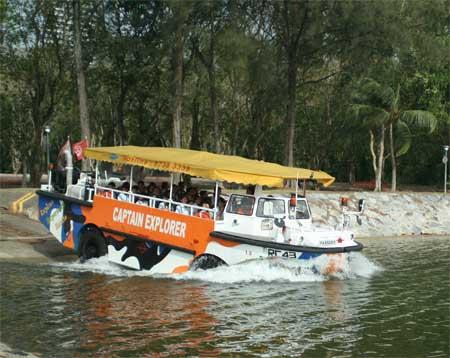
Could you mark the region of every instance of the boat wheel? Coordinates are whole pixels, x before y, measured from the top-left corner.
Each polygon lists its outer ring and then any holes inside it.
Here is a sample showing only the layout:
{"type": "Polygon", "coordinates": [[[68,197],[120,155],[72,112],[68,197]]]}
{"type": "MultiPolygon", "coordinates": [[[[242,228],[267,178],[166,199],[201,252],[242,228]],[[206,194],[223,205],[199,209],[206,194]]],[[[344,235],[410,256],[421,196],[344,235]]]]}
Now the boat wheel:
{"type": "Polygon", "coordinates": [[[82,261],[85,261],[94,258],[104,256],[107,252],[107,248],[106,243],[104,239],[99,232],[92,230],[83,233],[81,239],[79,254],[82,261]]]}

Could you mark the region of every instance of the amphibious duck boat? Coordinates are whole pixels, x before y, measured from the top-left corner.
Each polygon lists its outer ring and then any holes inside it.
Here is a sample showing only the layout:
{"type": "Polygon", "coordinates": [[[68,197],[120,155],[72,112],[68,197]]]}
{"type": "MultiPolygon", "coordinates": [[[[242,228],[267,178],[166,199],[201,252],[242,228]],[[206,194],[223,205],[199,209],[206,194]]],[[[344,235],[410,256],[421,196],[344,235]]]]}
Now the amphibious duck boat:
{"type": "Polygon", "coordinates": [[[360,200],[358,212],[350,212],[344,204],[341,225],[335,229],[318,228],[312,223],[311,211],[306,198],[295,193],[288,196],[267,194],[262,191],[262,187],[283,187],[285,180],[313,180],[325,186],[332,185],[334,178],[323,172],[285,166],[233,156],[219,155],[206,152],[169,148],[122,146],[91,148],[86,149],[85,156],[98,161],[93,185],[86,176],[73,185],[70,178],[65,192],[56,192],[50,182],[39,191],[39,219],[63,245],[76,251],[83,260],[108,254],[109,261],[137,270],[149,270],[154,273],[180,273],[192,269],[205,269],[223,265],[231,265],[254,259],[277,257],[292,260],[308,260],[321,256],[325,261],[326,272],[340,271],[349,252],[362,250],[362,245],[354,240],[354,235],[349,228],[349,215],[356,215],[359,222],[365,204],[360,200]],[[132,191],[124,192],[107,186],[105,179],[100,178],[98,166],[102,162],[135,166],[171,172],[170,194],[168,198],[164,198],[138,194],[132,191]],[[211,197],[212,207],[193,205],[175,200],[173,190],[173,173],[183,173],[216,181],[214,192],[211,197]],[[222,181],[256,186],[253,194],[230,194],[225,201],[218,184],[222,181]]]}

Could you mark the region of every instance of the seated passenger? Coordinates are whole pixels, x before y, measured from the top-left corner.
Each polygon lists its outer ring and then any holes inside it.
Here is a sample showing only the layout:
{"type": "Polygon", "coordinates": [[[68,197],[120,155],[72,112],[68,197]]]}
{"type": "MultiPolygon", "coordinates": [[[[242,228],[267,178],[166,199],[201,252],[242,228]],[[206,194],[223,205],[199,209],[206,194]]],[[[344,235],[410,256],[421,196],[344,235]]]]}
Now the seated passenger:
{"type": "Polygon", "coordinates": [[[139,182],[138,180],[138,188],[137,193],[142,195],[146,195],[147,193],[147,192],[144,181],[140,180],[139,182]]]}
{"type": "MultiPolygon", "coordinates": [[[[198,214],[197,212],[197,216],[204,219],[211,219],[211,216],[209,211],[207,210],[201,210],[198,214]]],[[[208,209],[209,209],[209,205],[208,203],[204,203],[202,206],[203,208],[208,209]]]]}
{"type": "Polygon", "coordinates": [[[110,198],[114,198],[114,192],[112,190],[117,189],[114,182],[109,182],[107,186],[111,190],[107,190],[103,191],[102,195],[105,197],[110,198]]]}
{"type": "Polygon", "coordinates": [[[252,215],[253,207],[253,203],[252,199],[247,197],[243,197],[241,204],[237,209],[237,213],[239,214],[246,215],[252,215]]]}
{"type": "Polygon", "coordinates": [[[169,199],[170,195],[170,190],[164,190],[166,191],[162,191],[162,196],[165,198],[169,199]]]}
{"type": "Polygon", "coordinates": [[[173,191],[173,200],[176,201],[181,201],[181,199],[185,194],[185,192],[181,190],[180,189],[180,188],[175,185],[174,184],[173,191]]]}
{"type": "MultiPolygon", "coordinates": [[[[215,189],[213,193],[213,194],[210,200],[211,202],[211,206],[209,207],[213,208],[215,204],[214,202],[216,193],[215,189]]],[[[219,185],[218,190],[218,198],[221,198],[222,193],[222,189],[219,185]]]]}
{"type": "Polygon", "coordinates": [[[208,197],[208,192],[205,190],[201,190],[203,191],[200,191],[199,195],[202,200],[205,201],[208,197]]]}
{"type": "Polygon", "coordinates": [[[220,197],[218,203],[218,209],[217,216],[217,220],[223,220],[224,216],[224,212],[226,204],[226,200],[220,197]]]}
{"type": "MultiPolygon", "coordinates": [[[[169,210],[169,203],[164,201],[160,201],[158,204],[158,209],[163,210],[169,210]]],[[[164,195],[163,194],[162,199],[168,200],[169,199],[168,196],[164,195]]]]}
{"type": "Polygon", "coordinates": [[[148,206],[149,204],[149,200],[146,198],[139,196],[135,196],[135,203],[139,205],[141,205],[148,206]]]}
{"type": "Polygon", "coordinates": [[[190,202],[194,202],[196,197],[198,196],[198,192],[197,188],[193,187],[190,187],[187,191],[187,195],[189,196],[190,200],[190,202]]]}
{"type": "MultiPolygon", "coordinates": [[[[142,197],[143,193],[140,192],[139,185],[133,185],[132,190],[133,194],[138,194],[134,196],[134,202],[139,205],[143,205],[147,206],[148,204],[148,199],[142,197]]],[[[142,180],[141,182],[143,183],[142,180]]],[[[145,189],[145,186],[144,187],[145,189]]]]}
{"type": "MultiPolygon", "coordinates": [[[[155,186],[152,194],[148,194],[152,197],[156,198],[160,198],[161,196],[161,192],[159,187],[155,186]]],[[[156,200],[158,199],[153,199],[153,205],[152,207],[158,208],[161,202],[162,201],[156,200]]]]}
{"type": "Polygon", "coordinates": [[[150,182],[147,188],[147,194],[151,196],[153,195],[154,190],[156,186],[157,185],[153,182],[150,182]]]}
{"type": "Polygon", "coordinates": [[[161,210],[169,210],[168,205],[168,203],[160,201],[157,208],[161,210]]]}
{"type": "Polygon", "coordinates": [[[127,182],[124,182],[121,187],[120,189],[122,192],[118,195],[117,199],[121,201],[129,201],[130,196],[128,192],[129,192],[130,186],[131,185],[127,182]]]}
{"type": "Polygon", "coordinates": [[[190,209],[188,206],[184,205],[183,204],[187,204],[188,202],[188,198],[186,195],[182,197],[181,202],[182,204],[179,205],[176,207],[175,212],[180,214],[189,215],[190,215],[190,209]]]}
{"type": "Polygon", "coordinates": [[[253,185],[248,185],[247,189],[246,190],[246,194],[249,195],[254,195],[255,191],[255,186],[253,185]]]}
{"type": "MultiPolygon", "coordinates": [[[[202,206],[204,202],[200,196],[196,198],[193,205],[197,206],[198,207],[202,207],[202,206]]],[[[199,209],[195,208],[193,212],[195,216],[198,212],[200,212],[201,209],[199,209]]]]}

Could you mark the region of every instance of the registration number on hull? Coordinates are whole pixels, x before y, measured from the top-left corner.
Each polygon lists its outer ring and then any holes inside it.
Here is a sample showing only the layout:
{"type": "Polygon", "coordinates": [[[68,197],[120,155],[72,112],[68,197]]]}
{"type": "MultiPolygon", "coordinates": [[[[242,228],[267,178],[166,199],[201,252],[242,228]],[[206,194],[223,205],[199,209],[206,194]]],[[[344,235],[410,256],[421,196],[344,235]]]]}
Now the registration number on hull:
{"type": "Polygon", "coordinates": [[[294,259],[298,257],[298,253],[293,251],[288,251],[275,249],[269,248],[265,250],[267,250],[267,256],[270,257],[277,257],[292,258],[294,259]]]}

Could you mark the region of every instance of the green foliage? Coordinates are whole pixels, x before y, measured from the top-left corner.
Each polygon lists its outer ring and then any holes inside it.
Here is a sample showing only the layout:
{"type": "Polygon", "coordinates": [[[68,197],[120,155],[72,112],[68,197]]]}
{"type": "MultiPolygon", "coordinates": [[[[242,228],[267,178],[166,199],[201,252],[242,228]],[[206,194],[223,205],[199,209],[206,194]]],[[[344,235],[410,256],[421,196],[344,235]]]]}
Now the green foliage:
{"type": "MultiPolygon", "coordinates": [[[[172,115],[174,108],[174,63],[175,31],[181,22],[184,30],[183,98],[181,132],[182,146],[214,151],[219,141],[221,152],[283,163],[286,157],[288,113],[294,102],[294,164],[326,170],[344,182],[355,175],[357,180],[369,180],[371,176],[370,131],[394,124],[395,156],[399,158],[399,182],[439,183],[441,145],[450,143],[450,92],[448,87],[450,46],[447,0],[418,1],[272,1],[242,0],[224,1],[170,1],[80,0],[83,56],[93,145],[117,145],[172,146],[172,115]],[[292,81],[294,67],[296,81],[292,81]]],[[[7,0],[0,3],[1,28],[0,39],[1,171],[19,171],[22,162],[34,163],[36,172],[45,170],[42,152],[42,127],[47,124],[52,127],[52,148],[56,152],[69,134],[74,141],[80,139],[80,130],[72,32],[72,3],[53,0],[7,0]]]]}

